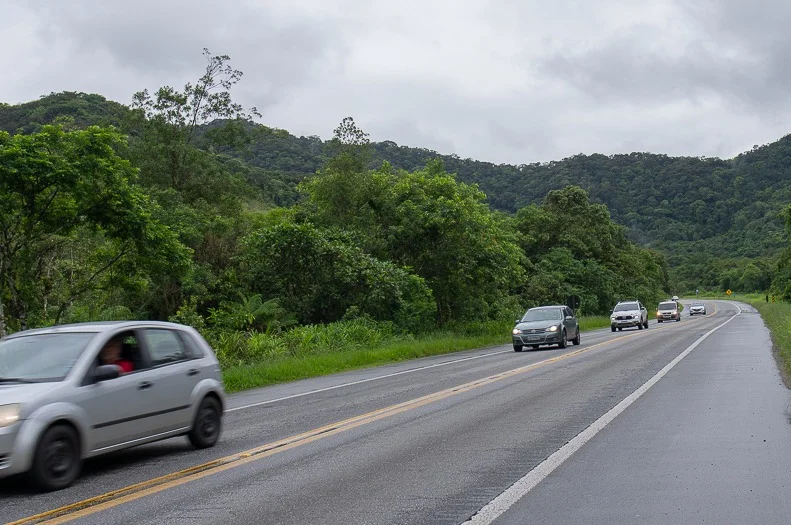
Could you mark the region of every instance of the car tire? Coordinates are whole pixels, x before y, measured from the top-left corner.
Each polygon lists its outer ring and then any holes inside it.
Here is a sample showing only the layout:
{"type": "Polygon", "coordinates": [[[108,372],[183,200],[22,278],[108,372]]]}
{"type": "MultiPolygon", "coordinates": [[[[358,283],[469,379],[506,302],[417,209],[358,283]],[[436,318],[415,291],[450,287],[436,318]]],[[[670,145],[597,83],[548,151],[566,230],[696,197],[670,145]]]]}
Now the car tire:
{"type": "Polygon", "coordinates": [[[648,329],[649,325],[647,318],[643,325],[645,329],[648,329]]]}
{"type": "Polygon", "coordinates": [[[530,345],[530,348],[534,350],[538,349],[539,347],[539,345],[530,345]]]}
{"type": "Polygon", "coordinates": [[[616,332],[616,328],[615,326],[611,326],[611,330],[612,332],[616,332]]]}
{"type": "Polygon", "coordinates": [[[578,328],[576,336],[573,340],[572,338],[572,343],[575,345],[580,345],[581,343],[581,336],[580,331],[578,328]]]}
{"type": "Polygon", "coordinates": [[[209,448],[215,445],[219,438],[222,428],[222,413],[219,401],[213,397],[205,397],[201,402],[199,406],[191,429],[188,434],[188,437],[193,446],[198,449],[209,448]]]}
{"type": "Polygon", "coordinates": [[[513,350],[516,352],[522,352],[523,348],[523,346],[522,345],[518,345],[514,344],[513,346],[513,350]]]}
{"type": "Polygon", "coordinates": [[[644,328],[643,324],[641,321],[637,326],[639,330],[643,330],[644,328]]]}
{"type": "Polygon", "coordinates": [[[30,479],[37,488],[46,491],[56,491],[67,487],[72,484],[79,474],[81,466],[81,454],[79,436],[73,427],[62,424],[51,426],[43,435],[36,448],[32,466],[29,472],[30,479]]]}
{"type": "Polygon", "coordinates": [[[564,349],[568,346],[567,335],[564,329],[561,333],[561,339],[558,345],[559,348],[564,349]]]}
{"type": "Polygon", "coordinates": [[[658,324],[659,323],[660,323],[664,322],[660,319],[657,319],[658,324]]]}
{"type": "Polygon", "coordinates": [[[618,330],[619,332],[622,331],[622,327],[618,327],[618,330]]]}

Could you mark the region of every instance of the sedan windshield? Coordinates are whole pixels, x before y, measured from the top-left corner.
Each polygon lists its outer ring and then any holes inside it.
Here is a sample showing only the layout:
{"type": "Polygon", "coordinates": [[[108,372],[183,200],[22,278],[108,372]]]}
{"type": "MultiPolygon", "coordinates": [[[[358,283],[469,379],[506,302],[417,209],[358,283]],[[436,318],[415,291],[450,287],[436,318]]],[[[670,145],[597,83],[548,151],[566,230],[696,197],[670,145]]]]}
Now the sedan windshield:
{"type": "Polygon", "coordinates": [[[554,308],[549,309],[542,309],[528,310],[522,319],[522,322],[545,321],[559,320],[563,319],[560,309],[554,308]]]}
{"type": "Polygon", "coordinates": [[[623,304],[618,304],[614,309],[614,311],[630,311],[639,310],[638,304],[636,303],[621,303],[623,304]]]}
{"type": "Polygon", "coordinates": [[[674,310],[678,307],[677,306],[675,302],[665,302],[659,304],[659,310],[674,310]]]}
{"type": "Polygon", "coordinates": [[[69,372],[89,342],[97,334],[93,333],[80,332],[75,333],[41,334],[11,338],[0,342],[0,381],[7,382],[36,382],[59,381],[63,380],[69,372]]]}

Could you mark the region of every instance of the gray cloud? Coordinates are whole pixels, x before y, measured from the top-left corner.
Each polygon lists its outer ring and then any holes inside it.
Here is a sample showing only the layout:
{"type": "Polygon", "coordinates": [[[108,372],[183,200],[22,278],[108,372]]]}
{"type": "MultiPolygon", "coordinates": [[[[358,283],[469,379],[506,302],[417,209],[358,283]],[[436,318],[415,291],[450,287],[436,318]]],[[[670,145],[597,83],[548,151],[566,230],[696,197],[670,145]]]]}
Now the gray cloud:
{"type": "Polygon", "coordinates": [[[350,115],[376,140],[386,140],[494,162],[525,163],[558,159],[578,153],[648,151],[679,155],[728,157],[786,134],[791,108],[791,70],[785,66],[791,44],[785,24],[791,15],[791,4],[779,1],[600,0],[596,2],[564,0],[553,2],[505,0],[405,0],[396,3],[347,0],[239,0],[235,1],[145,0],[136,3],[106,0],[35,3],[19,0],[0,0],[0,32],[24,45],[0,57],[6,77],[0,85],[0,100],[19,103],[56,90],[93,91],[127,104],[135,90],[195,81],[203,66],[201,48],[232,56],[232,64],[246,74],[233,93],[237,101],[263,110],[263,123],[299,134],[328,137],[341,118],[350,115]]]}

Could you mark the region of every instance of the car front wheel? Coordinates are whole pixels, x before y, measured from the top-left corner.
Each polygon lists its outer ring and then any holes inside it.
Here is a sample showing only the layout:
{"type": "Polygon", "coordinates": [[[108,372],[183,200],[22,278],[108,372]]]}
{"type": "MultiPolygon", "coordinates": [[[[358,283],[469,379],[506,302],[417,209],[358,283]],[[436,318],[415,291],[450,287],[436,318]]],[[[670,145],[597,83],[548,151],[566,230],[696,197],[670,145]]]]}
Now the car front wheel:
{"type": "Polygon", "coordinates": [[[205,397],[201,402],[195,417],[192,428],[188,434],[188,437],[193,446],[200,449],[214,446],[218,440],[221,432],[221,422],[222,414],[220,403],[214,397],[205,397]]]}
{"type": "Polygon", "coordinates": [[[47,430],[42,437],[36,449],[32,467],[29,473],[32,482],[39,488],[46,491],[53,491],[65,488],[72,484],[79,474],[81,461],[80,445],[77,433],[72,427],[65,425],[55,425],[47,430]]]}
{"type": "Polygon", "coordinates": [[[558,345],[560,349],[566,348],[568,344],[567,341],[567,336],[565,330],[561,332],[561,338],[559,343],[558,345]]]}
{"type": "Polygon", "coordinates": [[[522,352],[523,347],[521,346],[523,345],[515,345],[517,344],[513,345],[513,348],[515,352],[522,352]]]}

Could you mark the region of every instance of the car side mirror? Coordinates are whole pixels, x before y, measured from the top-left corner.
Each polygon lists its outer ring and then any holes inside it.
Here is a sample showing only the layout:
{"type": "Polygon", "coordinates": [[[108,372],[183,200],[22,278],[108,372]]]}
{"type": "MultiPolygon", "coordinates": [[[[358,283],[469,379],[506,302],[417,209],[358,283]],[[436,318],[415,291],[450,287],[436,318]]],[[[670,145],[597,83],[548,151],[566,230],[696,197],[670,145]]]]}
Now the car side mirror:
{"type": "Polygon", "coordinates": [[[517,318],[516,320],[515,318],[515,323],[517,324],[521,322],[521,319],[517,318]]]}
{"type": "Polygon", "coordinates": [[[120,376],[121,368],[116,365],[111,364],[109,365],[101,365],[97,367],[93,376],[95,382],[100,382],[115,379],[120,376]]]}
{"type": "Polygon", "coordinates": [[[573,320],[574,317],[569,315],[568,314],[565,318],[565,320],[573,320]]]}

